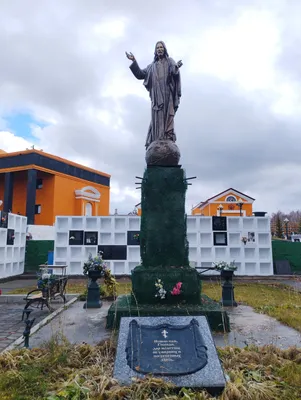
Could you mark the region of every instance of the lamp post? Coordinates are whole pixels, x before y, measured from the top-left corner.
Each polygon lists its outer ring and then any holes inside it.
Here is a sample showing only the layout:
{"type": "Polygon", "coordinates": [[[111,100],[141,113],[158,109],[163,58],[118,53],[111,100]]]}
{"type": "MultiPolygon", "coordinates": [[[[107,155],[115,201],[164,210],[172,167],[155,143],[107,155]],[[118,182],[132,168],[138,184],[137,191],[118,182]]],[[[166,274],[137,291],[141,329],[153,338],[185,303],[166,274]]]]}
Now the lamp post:
{"type": "Polygon", "coordinates": [[[242,199],[240,198],[239,198],[236,204],[239,208],[240,210],[240,216],[242,216],[242,208],[244,203],[242,199]]]}
{"type": "Polygon", "coordinates": [[[284,220],[286,231],[286,240],[288,240],[288,226],[289,220],[290,219],[286,218],[284,220]]]}
{"type": "Polygon", "coordinates": [[[222,216],[223,208],[224,207],[220,204],[217,208],[217,209],[219,212],[219,216],[222,216]]]}

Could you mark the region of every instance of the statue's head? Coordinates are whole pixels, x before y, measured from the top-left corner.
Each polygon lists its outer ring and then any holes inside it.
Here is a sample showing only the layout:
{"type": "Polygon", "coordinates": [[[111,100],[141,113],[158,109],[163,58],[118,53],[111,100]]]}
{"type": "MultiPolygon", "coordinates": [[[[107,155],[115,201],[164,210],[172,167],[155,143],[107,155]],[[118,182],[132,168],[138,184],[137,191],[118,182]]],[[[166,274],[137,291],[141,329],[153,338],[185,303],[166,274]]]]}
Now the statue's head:
{"type": "Polygon", "coordinates": [[[168,57],[168,54],[166,46],[164,42],[163,41],[159,41],[156,43],[154,55],[155,56],[154,59],[157,60],[162,57],[168,57]]]}

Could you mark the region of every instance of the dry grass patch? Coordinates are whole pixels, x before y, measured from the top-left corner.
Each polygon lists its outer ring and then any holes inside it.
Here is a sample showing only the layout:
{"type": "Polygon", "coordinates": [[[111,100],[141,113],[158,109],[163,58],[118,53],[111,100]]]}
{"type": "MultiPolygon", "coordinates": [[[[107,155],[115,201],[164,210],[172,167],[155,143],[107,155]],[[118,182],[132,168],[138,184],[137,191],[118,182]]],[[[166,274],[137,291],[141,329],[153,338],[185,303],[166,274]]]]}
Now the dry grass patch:
{"type": "MultiPolygon", "coordinates": [[[[86,399],[111,400],[137,400],[160,399],[171,400],[175,399],[198,400],[205,400],[213,398],[204,390],[178,389],[165,383],[159,379],[149,378],[140,381],[136,381],[129,387],[121,387],[112,377],[113,366],[115,357],[115,344],[110,341],[101,343],[97,346],[91,346],[86,344],[72,345],[58,335],[42,348],[30,350],[23,349],[5,353],[0,355],[0,386],[1,400],[39,400],[43,399],[54,400],[82,400],[86,399]]],[[[285,399],[296,400],[301,398],[300,374],[301,362],[301,349],[294,348],[283,351],[271,346],[267,346],[262,348],[250,347],[243,349],[232,347],[218,350],[226,373],[230,377],[224,392],[218,399],[223,400],[270,400],[285,399]]]]}

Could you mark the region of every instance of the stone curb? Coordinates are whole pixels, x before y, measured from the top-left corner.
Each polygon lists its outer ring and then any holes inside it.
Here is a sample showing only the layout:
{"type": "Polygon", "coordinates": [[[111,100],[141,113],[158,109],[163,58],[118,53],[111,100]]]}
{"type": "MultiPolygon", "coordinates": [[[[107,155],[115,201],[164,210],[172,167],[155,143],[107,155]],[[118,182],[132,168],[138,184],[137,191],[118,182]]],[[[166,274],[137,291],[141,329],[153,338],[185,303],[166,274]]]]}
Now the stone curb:
{"type": "MultiPolygon", "coordinates": [[[[71,305],[77,301],[77,296],[73,297],[73,298],[45,318],[32,328],[30,336],[31,336],[41,328],[53,319],[59,314],[71,305]]],[[[17,339],[7,347],[1,351],[3,353],[14,349],[25,341],[23,335],[17,339]]]]}

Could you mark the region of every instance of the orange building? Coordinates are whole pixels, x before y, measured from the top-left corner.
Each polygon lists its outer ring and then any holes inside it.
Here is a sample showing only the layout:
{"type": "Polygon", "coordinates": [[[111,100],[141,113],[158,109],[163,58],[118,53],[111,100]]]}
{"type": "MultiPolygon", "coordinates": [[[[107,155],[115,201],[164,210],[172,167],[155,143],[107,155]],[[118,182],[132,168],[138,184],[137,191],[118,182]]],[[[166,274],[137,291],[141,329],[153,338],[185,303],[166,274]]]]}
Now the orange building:
{"type": "Polygon", "coordinates": [[[104,216],[109,215],[110,189],[110,175],[101,172],[44,152],[34,149],[10,153],[0,152],[0,200],[3,200],[0,210],[17,214],[26,215],[28,219],[28,224],[45,225],[54,225],[56,215],[82,216],[80,215],[104,216]]]}
{"type": "Polygon", "coordinates": [[[192,208],[192,215],[215,216],[252,216],[253,212],[253,203],[255,199],[232,188],[230,188],[210,198],[203,202],[201,202],[192,208]]]}
{"type": "Polygon", "coordinates": [[[139,217],[140,216],[141,216],[141,202],[135,205],[135,211],[139,217]]]}

